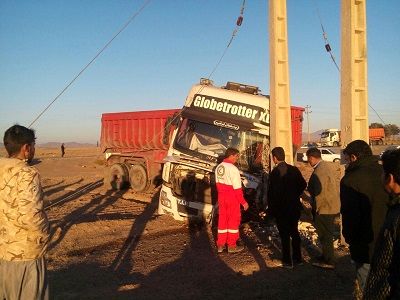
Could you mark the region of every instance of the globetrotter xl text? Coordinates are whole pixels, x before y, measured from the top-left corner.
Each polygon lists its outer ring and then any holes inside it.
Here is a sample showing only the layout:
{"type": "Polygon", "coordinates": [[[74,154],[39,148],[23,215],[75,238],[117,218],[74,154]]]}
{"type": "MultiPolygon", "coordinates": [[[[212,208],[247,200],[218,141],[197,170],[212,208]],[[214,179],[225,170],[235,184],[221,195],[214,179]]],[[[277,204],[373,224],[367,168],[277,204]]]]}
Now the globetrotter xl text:
{"type": "Polygon", "coordinates": [[[205,96],[201,95],[196,95],[192,105],[195,107],[202,108],[224,113],[243,117],[265,123],[269,123],[269,115],[268,111],[263,111],[260,107],[260,109],[253,107],[249,107],[245,105],[239,104],[233,104],[232,102],[221,99],[209,98],[205,96]]]}

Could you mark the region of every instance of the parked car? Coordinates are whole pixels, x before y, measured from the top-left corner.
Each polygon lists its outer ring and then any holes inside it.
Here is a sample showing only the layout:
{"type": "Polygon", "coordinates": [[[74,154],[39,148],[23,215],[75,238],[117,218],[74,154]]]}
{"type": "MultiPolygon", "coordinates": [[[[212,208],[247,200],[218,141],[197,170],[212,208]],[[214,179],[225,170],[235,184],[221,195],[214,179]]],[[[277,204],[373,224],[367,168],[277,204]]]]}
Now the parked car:
{"type": "Polygon", "coordinates": [[[393,150],[400,149],[400,145],[391,145],[389,146],[384,150],[380,153],[379,158],[381,158],[384,152],[389,150],[393,150]]]}
{"type": "Polygon", "coordinates": [[[307,149],[315,147],[318,147],[317,143],[313,142],[309,142],[311,143],[306,143],[301,146],[300,148],[303,149],[307,149]]]}
{"type": "MultiPolygon", "coordinates": [[[[335,153],[332,149],[328,148],[318,148],[321,152],[321,156],[322,160],[332,162],[339,162],[341,158],[340,154],[335,153]]],[[[307,162],[307,158],[306,153],[303,153],[303,158],[302,158],[304,162],[307,162]]]]}

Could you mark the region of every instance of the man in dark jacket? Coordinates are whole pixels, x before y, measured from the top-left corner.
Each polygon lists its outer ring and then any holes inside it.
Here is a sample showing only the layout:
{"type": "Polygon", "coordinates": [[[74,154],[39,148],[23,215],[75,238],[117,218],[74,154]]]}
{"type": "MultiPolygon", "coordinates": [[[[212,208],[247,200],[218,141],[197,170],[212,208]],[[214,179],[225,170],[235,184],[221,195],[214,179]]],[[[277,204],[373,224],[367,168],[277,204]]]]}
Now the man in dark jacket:
{"type": "Polygon", "coordinates": [[[389,208],[382,228],[378,237],[371,264],[371,268],[368,277],[364,293],[364,299],[400,299],[400,149],[385,152],[382,156],[382,160],[384,172],[384,185],[386,190],[390,195],[389,208]]]}
{"type": "Polygon", "coordinates": [[[342,232],[346,242],[349,244],[351,259],[355,262],[356,272],[356,283],[361,291],[363,291],[370,266],[370,262],[378,233],[385,217],[387,208],[388,196],[381,183],[381,179],[383,172],[382,166],[378,163],[378,159],[372,155],[371,149],[365,141],[361,140],[355,140],[347,145],[343,152],[345,159],[349,162],[340,184],[340,192],[342,223],[343,227],[342,232]]]}
{"type": "Polygon", "coordinates": [[[268,195],[268,211],[276,220],[282,246],[282,266],[288,268],[292,268],[293,264],[297,265],[302,263],[302,258],[300,244],[300,237],[298,229],[298,223],[300,216],[301,207],[300,197],[307,185],[298,168],[288,164],[285,161],[285,153],[283,147],[276,147],[271,152],[273,161],[276,165],[269,176],[268,195]],[[291,245],[292,247],[292,256],[291,253],[291,245]]]}

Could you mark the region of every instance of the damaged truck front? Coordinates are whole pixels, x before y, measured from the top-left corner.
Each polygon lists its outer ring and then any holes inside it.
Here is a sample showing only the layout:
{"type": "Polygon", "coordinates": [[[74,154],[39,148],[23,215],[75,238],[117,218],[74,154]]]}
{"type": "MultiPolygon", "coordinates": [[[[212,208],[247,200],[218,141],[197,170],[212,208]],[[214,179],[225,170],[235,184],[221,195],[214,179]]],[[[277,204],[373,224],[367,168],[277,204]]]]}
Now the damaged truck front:
{"type": "Polygon", "coordinates": [[[193,217],[210,218],[217,200],[215,187],[214,170],[217,164],[222,160],[226,149],[230,147],[237,148],[240,152],[238,167],[241,173],[245,196],[250,203],[254,201],[264,172],[269,169],[269,147],[270,143],[269,132],[269,96],[262,95],[257,87],[230,82],[225,87],[215,87],[210,80],[202,80],[199,85],[194,85],[191,89],[179,117],[179,123],[173,134],[167,156],[164,160],[162,176],[163,181],[159,201],[158,213],[171,215],[178,220],[182,220],[187,217],[193,217]]]}

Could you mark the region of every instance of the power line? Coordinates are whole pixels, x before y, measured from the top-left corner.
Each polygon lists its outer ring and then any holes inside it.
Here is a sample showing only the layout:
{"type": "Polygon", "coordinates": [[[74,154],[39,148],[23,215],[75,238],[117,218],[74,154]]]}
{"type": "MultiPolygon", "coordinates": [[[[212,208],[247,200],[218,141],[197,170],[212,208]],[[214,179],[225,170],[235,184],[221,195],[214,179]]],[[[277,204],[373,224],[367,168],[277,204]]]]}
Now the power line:
{"type": "MultiPolygon", "coordinates": [[[[217,69],[222,61],[228,49],[232,43],[243,21],[244,15],[245,4],[246,0],[243,0],[240,10],[240,13],[238,18],[237,18],[235,27],[233,31],[230,39],[221,56],[212,70],[209,75],[206,79],[209,80],[213,74],[217,69]]],[[[179,112],[179,113],[173,115],[173,117],[168,121],[167,119],[165,127],[168,127],[175,123],[185,110],[187,106],[183,106],[183,107],[179,112]]],[[[152,141],[154,141],[162,135],[164,133],[161,131],[153,137],[152,141]]],[[[205,85],[201,85],[196,94],[200,93],[203,89],[204,89],[205,85]]]]}
{"type": "Polygon", "coordinates": [[[340,72],[340,69],[332,52],[332,50],[329,43],[324,27],[322,23],[322,20],[316,0],[314,0],[314,5],[315,3],[316,10],[319,20],[323,35],[323,36],[325,43],[325,47],[326,51],[330,54],[330,56],[338,71],[340,72]]]}
{"type": "Polygon", "coordinates": [[[232,33],[231,37],[229,41],[220,58],[215,66],[207,78],[208,79],[210,79],[213,74],[219,66],[226,53],[236,35],[239,30],[239,28],[241,25],[243,21],[243,17],[245,5],[245,0],[243,0],[240,11],[240,14],[236,22],[236,24],[235,28],[232,33]]]}
{"type": "MultiPolygon", "coordinates": [[[[319,10],[316,0],[313,0],[314,4],[315,4],[316,10],[320,23],[320,24],[322,31],[323,37],[325,41],[325,48],[328,53],[329,53],[331,58],[339,73],[340,73],[340,69],[332,52],[332,50],[328,40],[326,32],[323,25],[321,16],[319,10]]],[[[368,103],[368,106],[374,111],[378,118],[382,121],[384,125],[386,125],[385,123],[376,110],[368,103]]]]}
{"type": "Polygon", "coordinates": [[[384,121],[373,107],[369,104],[368,104],[370,108],[374,111],[377,116],[382,122],[385,126],[386,124],[384,121]]]}
{"type": "MultiPolygon", "coordinates": [[[[243,0],[241,7],[239,16],[237,19],[235,28],[232,33],[231,37],[228,43],[221,56],[212,70],[207,78],[205,78],[209,80],[215,71],[216,71],[223,59],[234,38],[238,32],[239,28],[240,27],[242,23],[244,18],[244,14],[245,4],[246,0],[243,0]]],[[[177,118],[179,118],[182,113],[185,109],[185,107],[183,107],[181,111],[172,118],[170,122],[167,126],[175,122],[177,118]]],[[[203,84],[196,93],[200,93],[203,90],[204,86],[203,84]]]]}
{"type": "Polygon", "coordinates": [[[125,30],[128,26],[144,9],[151,1],[152,0],[146,0],[142,6],[141,6],[137,12],[135,12],[113,37],[108,41],[85,67],[75,76],[59,94],[48,104],[45,108],[31,123],[28,127],[29,128],[48,110],[51,106],[80,76],[102,53],[114,40],[117,36],[125,30]]]}

